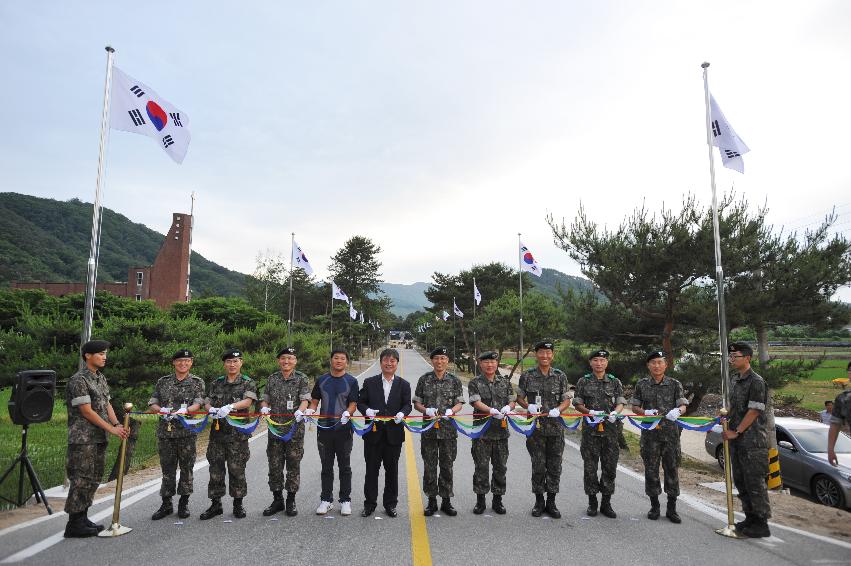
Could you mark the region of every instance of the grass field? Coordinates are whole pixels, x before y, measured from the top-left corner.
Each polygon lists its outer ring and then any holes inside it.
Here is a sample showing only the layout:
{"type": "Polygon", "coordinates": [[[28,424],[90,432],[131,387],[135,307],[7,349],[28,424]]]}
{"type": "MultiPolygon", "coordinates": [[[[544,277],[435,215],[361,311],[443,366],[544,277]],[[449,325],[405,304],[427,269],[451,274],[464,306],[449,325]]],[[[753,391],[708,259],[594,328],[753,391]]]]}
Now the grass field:
{"type": "Polygon", "coordinates": [[[776,391],[775,394],[786,395],[793,395],[802,397],[801,406],[811,410],[820,411],[824,409],[824,401],[833,399],[843,390],[830,382],[836,378],[843,378],[847,377],[846,367],[848,362],[844,359],[829,359],[824,361],[813,371],[808,379],[797,383],[791,383],[785,387],[776,391]]]}
{"type": "MultiPolygon", "coordinates": [[[[529,356],[524,359],[522,365],[524,370],[529,369],[536,367],[537,363],[535,356],[529,356]]],[[[513,366],[517,361],[516,357],[503,356],[500,360],[500,365],[506,365],[513,366]]]]}
{"type": "MultiPolygon", "coordinates": [[[[67,416],[64,400],[58,399],[55,403],[52,418],[49,422],[31,425],[28,429],[28,453],[43,488],[47,489],[62,484],[65,476],[65,459],[67,443],[67,416]]],[[[12,390],[8,388],[0,391],[0,466],[4,472],[20,451],[22,427],[12,423],[6,408],[12,390]]],[[[131,463],[131,469],[139,469],[158,464],[154,417],[141,417],[142,422],[131,463]]],[[[0,487],[0,495],[12,499],[17,499],[18,474],[21,467],[17,466],[15,470],[0,487]]],[[[115,462],[120,444],[117,438],[110,436],[105,471],[105,480],[115,462]]],[[[5,501],[0,501],[0,509],[7,509],[15,506],[5,501]]],[[[29,482],[25,478],[25,492],[29,486],[29,482]]]]}

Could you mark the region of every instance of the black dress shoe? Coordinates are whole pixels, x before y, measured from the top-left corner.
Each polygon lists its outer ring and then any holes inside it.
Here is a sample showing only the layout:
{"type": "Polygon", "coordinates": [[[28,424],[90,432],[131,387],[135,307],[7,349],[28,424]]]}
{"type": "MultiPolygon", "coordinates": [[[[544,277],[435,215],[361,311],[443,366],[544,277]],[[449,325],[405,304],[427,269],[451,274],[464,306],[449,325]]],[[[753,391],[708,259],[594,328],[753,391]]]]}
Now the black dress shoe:
{"type": "Polygon", "coordinates": [[[159,520],[173,513],[173,509],[172,500],[170,497],[162,497],[162,503],[158,510],[152,515],[151,520],[159,520]]]}
{"type": "Polygon", "coordinates": [[[211,504],[209,508],[202,513],[199,517],[202,520],[207,520],[219,515],[223,515],[223,510],[220,499],[213,499],[211,504]]]}
{"type": "Polygon", "coordinates": [[[246,512],[243,505],[243,498],[234,498],[233,507],[233,516],[236,518],[246,518],[246,512]]]}
{"type": "Polygon", "coordinates": [[[385,507],[385,514],[388,516],[393,518],[397,517],[398,514],[395,507],[385,507]]]}
{"type": "Polygon", "coordinates": [[[503,504],[501,495],[494,495],[492,502],[492,508],[494,512],[501,515],[506,513],[506,509],[503,504]]]}
{"type": "Polygon", "coordinates": [[[361,513],[361,517],[367,517],[371,515],[375,511],[376,507],[376,505],[372,504],[365,504],[363,509],[361,513]]]}
{"type": "Polygon", "coordinates": [[[457,510],[452,506],[450,498],[442,498],[442,501],[440,509],[448,516],[457,516],[457,510]]]}
{"type": "Polygon", "coordinates": [[[427,505],[424,511],[424,516],[432,516],[438,510],[436,497],[429,497],[427,505]]]}

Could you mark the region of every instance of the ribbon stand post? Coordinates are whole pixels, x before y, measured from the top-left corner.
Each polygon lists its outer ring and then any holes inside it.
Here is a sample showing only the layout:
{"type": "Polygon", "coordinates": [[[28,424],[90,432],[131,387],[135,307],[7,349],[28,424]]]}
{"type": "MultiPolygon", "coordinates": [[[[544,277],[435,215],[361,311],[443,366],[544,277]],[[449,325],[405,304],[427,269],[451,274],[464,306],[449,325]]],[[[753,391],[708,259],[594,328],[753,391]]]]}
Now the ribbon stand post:
{"type": "MultiPolygon", "coordinates": [[[[127,438],[121,440],[118,475],[116,482],[114,505],[111,526],[97,534],[100,537],[117,537],[131,532],[132,528],[122,526],[119,522],[121,499],[124,472],[125,468],[125,461],[127,438]]],[[[129,426],[130,412],[133,407],[133,403],[125,403],[124,407],[125,413],[123,425],[125,430],[130,430],[129,426]]]]}

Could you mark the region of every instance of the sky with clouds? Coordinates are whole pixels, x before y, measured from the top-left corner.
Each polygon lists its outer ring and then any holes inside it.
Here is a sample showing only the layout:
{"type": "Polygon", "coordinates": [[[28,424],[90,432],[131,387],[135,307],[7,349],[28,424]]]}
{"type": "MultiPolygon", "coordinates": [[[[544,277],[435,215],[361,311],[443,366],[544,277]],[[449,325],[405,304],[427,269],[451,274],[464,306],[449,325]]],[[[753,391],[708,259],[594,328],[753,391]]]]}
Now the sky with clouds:
{"type": "Polygon", "coordinates": [[[243,272],[253,271],[257,254],[270,250],[288,254],[291,231],[322,277],[332,254],[353,234],[367,235],[382,247],[383,279],[401,284],[429,280],[432,271],[453,272],[495,259],[516,266],[518,231],[541,265],[579,275],[579,267],[555,245],[545,215],[571,220],[582,202],[591,218],[614,227],[638,205],[677,207],[687,191],[710,203],[701,62],[710,61],[710,89],[732,125],[750,147],[743,176],[716,165],[719,192],[732,188],[755,205],[767,203],[770,222],[789,231],[811,228],[835,207],[838,231],[851,235],[851,168],[847,167],[851,121],[851,33],[851,3],[843,1],[781,2],[731,1],[698,2],[532,1],[210,2],[82,3],[6,0],[0,3],[3,138],[0,146],[1,190],[59,199],[93,200],[107,43],[116,49],[115,66],[148,85],[190,117],[192,141],[183,165],[175,165],[151,139],[115,130],[109,138],[103,205],[164,233],[174,212],[188,212],[191,191],[197,192],[194,249],[213,261],[243,272]]]}

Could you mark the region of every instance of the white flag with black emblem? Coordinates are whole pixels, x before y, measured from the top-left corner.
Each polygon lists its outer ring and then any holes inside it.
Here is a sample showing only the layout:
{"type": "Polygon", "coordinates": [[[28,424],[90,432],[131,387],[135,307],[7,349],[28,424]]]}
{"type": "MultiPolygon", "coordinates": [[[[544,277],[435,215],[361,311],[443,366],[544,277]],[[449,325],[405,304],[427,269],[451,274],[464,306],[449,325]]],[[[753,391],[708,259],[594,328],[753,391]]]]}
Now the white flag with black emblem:
{"type": "Polygon", "coordinates": [[[748,147],[744,142],[737,134],[725,117],[714,98],[710,93],[711,128],[713,137],[712,144],[719,149],[723,166],[727,168],[735,170],[743,174],[744,172],[744,166],[742,155],[750,151],[748,147]]]}
{"type": "Polygon", "coordinates": [[[308,276],[313,275],[313,270],[305,254],[298,244],[293,239],[292,250],[292,258],[293,268],[302,268],[308,276]]]}
{"type": "Polygon", "coordinates": [[[457,317],[461,318],[465,317],[463,313],[457,305],[453,299],[453,309],[454,313],[457,317]]]}
{"type": "Polygon", "coordinates": [[[353,303],[349,303],[349,311],[350,317],[353,321],[357,319],[358,311],[354,308],[353,303]]]}
{"type": "Polygon", "coordinates": [[[349,300],[348,296],[332,281],[332,299],[341,300],[348,302],[349,300]]]}

